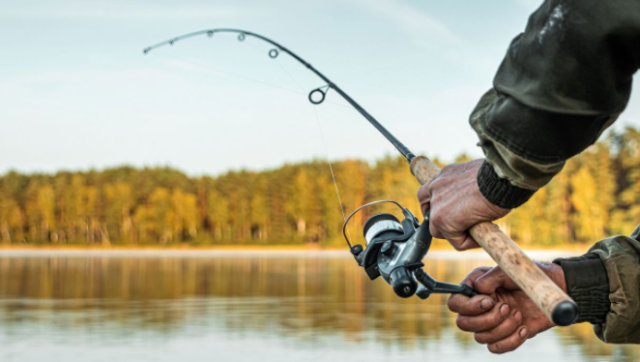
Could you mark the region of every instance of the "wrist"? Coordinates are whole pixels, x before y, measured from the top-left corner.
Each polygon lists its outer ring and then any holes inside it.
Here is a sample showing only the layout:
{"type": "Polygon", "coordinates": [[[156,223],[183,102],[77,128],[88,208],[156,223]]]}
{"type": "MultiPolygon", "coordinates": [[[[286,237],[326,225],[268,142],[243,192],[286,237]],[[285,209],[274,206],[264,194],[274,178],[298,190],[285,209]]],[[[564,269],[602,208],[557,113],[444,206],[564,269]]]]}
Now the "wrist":
{"type": "Polygon", "coordinates": [[[563,269],[560,265],[554,263],[542,262],[537,262],[538,267],[543,270],[552,281],[566,293],[567,293],[567,287],[565,273],[563,269]]]}
{"type": "Polygon", "coordinates": [[[477,182],[481,193],[490,203],[504,209],[513,209],[525,203],[536,191],[521,188],[513,185],[505,178],[500,178],[490,163],[485,160],[479,169],[477,176],[477,182]]]}
{"type": "Polygon", "coordinates": [[[609,292],[609,285],[607,273],[603,263],[596,254],[589,253],[579,257],[554,260],[554,264],[558,265],[562,270],[564,275],[565,291],[577,303],[579,316],[575,323],[588,322],[592,324],[600,324],[605,322],[606,316],[610,309],[609,292]]]}

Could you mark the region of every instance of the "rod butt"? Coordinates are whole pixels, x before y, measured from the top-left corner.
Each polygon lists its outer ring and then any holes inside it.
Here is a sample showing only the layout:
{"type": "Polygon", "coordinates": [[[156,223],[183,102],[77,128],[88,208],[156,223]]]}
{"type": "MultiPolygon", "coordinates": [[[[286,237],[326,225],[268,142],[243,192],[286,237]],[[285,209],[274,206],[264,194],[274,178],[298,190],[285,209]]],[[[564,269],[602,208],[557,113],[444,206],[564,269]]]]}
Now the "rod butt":
{"type": "Polygon", "coordinates": [[[578,313],[577,305],[574,303],[569,301],[565,301],[558,304],[554,309],[552,314],[552,318],[554,323],[559,326],[567,326],[572,324],[577,319],[578,313]]]}

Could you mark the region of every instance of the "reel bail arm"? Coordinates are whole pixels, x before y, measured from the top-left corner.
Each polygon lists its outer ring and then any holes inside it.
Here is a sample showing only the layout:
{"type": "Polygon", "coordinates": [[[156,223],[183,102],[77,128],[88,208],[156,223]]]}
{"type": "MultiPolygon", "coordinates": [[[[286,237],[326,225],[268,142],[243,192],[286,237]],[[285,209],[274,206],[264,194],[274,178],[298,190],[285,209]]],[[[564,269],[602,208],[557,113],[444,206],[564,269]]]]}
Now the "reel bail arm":
{"type": "Polygon", "coordinates": [[[427,299],[432,294],[462,294],[468,297],[472,297],[479,294],[471,287],[465,284],[455,284],[437,281],[422,269],[419,268],[414,271],[415,278],[420,282],[416,295],[421,299],[427,299]]]}

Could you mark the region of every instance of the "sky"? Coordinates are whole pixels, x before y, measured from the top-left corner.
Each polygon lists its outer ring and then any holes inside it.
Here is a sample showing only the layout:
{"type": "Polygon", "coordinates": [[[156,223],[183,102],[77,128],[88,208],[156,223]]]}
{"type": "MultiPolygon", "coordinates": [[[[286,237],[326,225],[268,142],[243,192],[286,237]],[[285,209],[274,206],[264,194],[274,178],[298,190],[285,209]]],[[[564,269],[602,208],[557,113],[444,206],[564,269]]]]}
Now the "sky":
{"type": "MultiPolygon", "coordinates": [[[[12,170],[27,172],[98,169],[120,165],[176,167],[192,175],[219,174],[231,169],[270,169],[282,164],[319,158],[372,160],[397,153],[391,145],[333,90],[321,106],[310,105],[306,94],[325,83],[285,54],[271,60],[267,55],[271,47],[252,37],[240,43],[234,34],[195,37],[142,55],[142,48],[185,33],[214,28],[236,28],[255,32],[275,40],[300,55],[348,93],[414,152],[450,161],[462,153],[481,158],[476,136],[468,126],[468,117],[479,98],[488,88],[512,38],[524,29],[528,17],[542,2],[537,0],[438,1],[378,0],[258,0],[254,1],[78,0],[1,0],[0,5],[0,32],[4,34],[0,57],[0,174],[12,170]]],[[[640,101],[634,92],[629,108],[615,127],[640,126],[640,101]]]]}

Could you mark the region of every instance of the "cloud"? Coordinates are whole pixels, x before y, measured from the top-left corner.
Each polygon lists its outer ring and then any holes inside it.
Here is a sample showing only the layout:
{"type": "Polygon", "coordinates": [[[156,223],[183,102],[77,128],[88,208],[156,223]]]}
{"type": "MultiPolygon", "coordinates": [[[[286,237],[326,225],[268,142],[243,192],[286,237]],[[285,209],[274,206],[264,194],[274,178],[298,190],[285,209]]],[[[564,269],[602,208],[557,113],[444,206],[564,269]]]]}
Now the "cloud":
{"type": "Polygon", "coordinates": [[[367,11],[372,12],[384,17],[393,24],[394,28],[404,33],[415,47],[426,49],[446,60],[470,71],[493,71],[496,61],[481,50],[477,49],[442,21],[400,0],[348,0],[352,3],[367,11]]]}
{"type": "Polygon", "coordinates": [[[68,2],[63,5],[46,2],[38,5],[19,3],[8,3],[0,7],[0,18],[11,19],[35,19],[76,20],[80,19],[89,20],[119,20],[140,21],[153,20],[157,21],[168,20],[187,20],[208,19],[214,17],[225,17],[236,16],[241,12],[246,15],[246,10],[238,7],[225,5],[192,5],[176,3],[180,6],[160,5],[149,6],[139,2],[124,2],[116,1],[108,2],[93,1],[89,2],[68,2]]]}
{"type": "Polygon", "coordinates": [[[516,0],[516,4],[517,4],[523,8],[532,12],[538,8],[542,3],[544,1],[540,0],[516,0]]]}
{"type": "Polygon", "coordinates": [[[353,3],[365,9],[379,14],[396,23],[398,27],[411,36],[422,38],[425,37],[438,37],[446,41],[457,43],[461,43],[461,40],[446,24],[415,8],[399,1],[373,0],[349,0],[353,3]]]}

